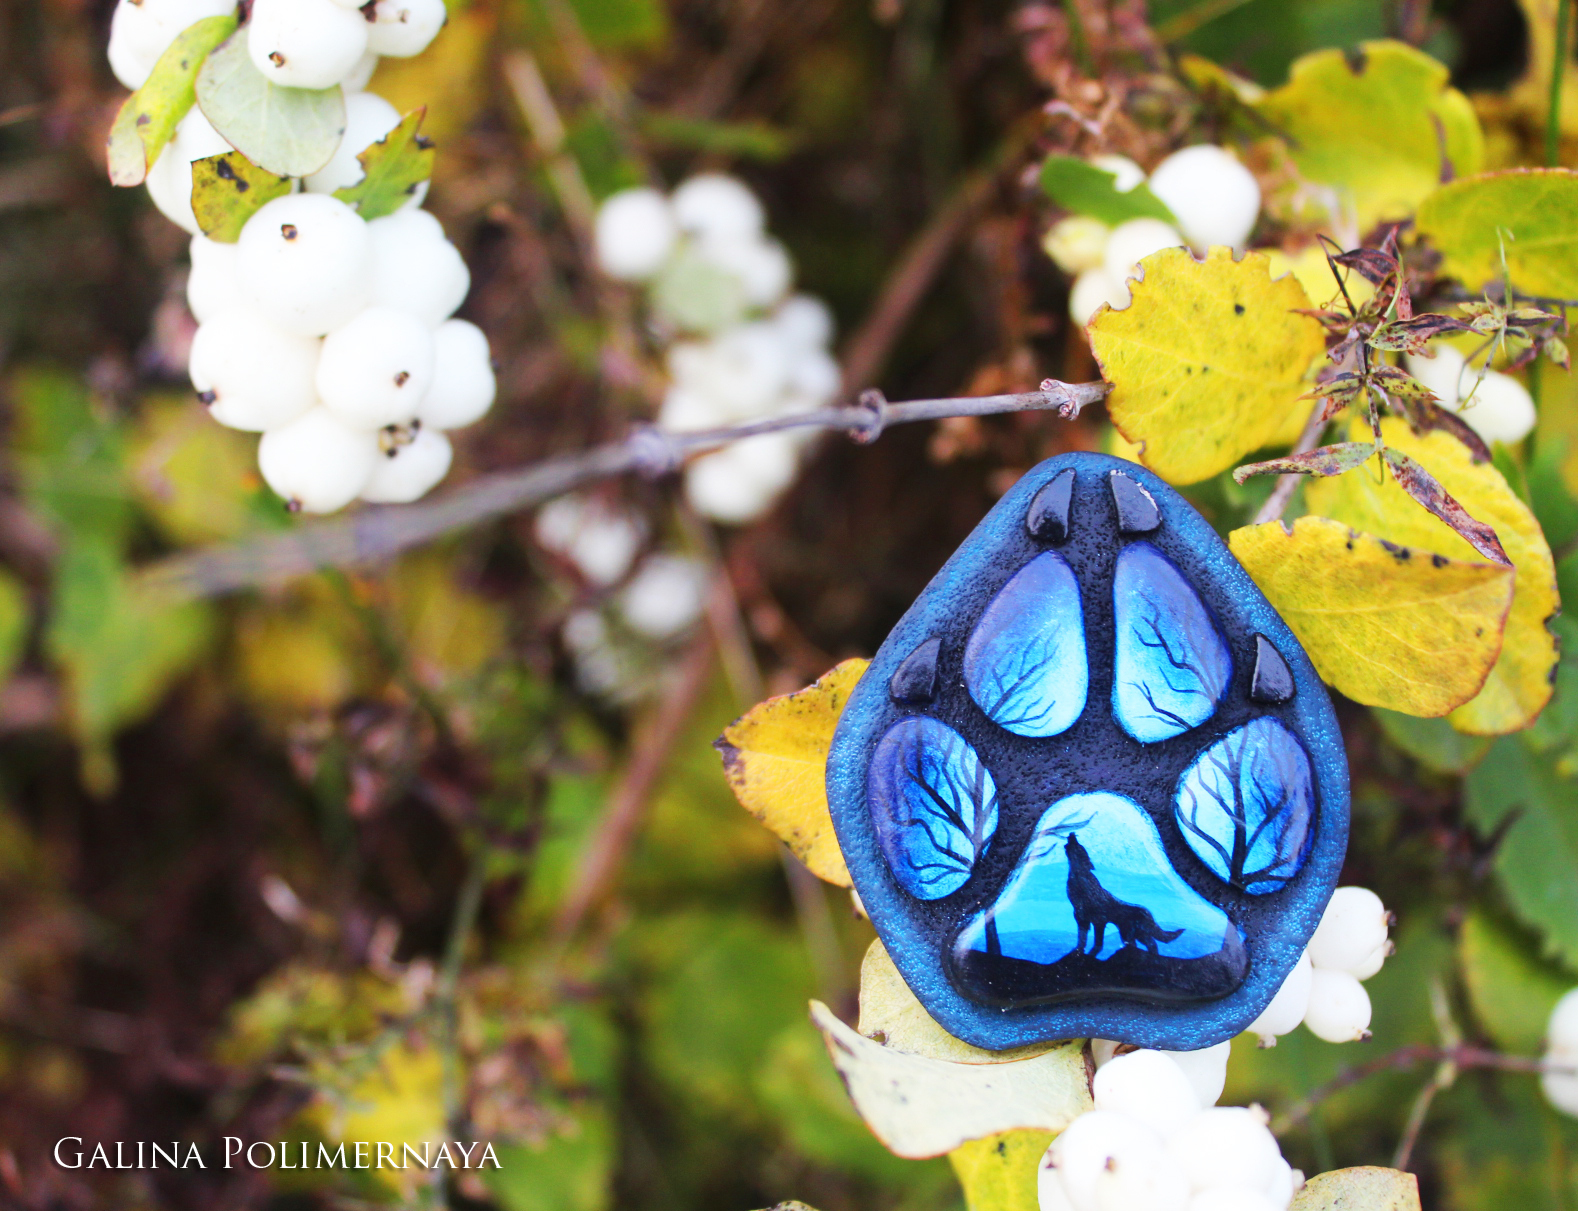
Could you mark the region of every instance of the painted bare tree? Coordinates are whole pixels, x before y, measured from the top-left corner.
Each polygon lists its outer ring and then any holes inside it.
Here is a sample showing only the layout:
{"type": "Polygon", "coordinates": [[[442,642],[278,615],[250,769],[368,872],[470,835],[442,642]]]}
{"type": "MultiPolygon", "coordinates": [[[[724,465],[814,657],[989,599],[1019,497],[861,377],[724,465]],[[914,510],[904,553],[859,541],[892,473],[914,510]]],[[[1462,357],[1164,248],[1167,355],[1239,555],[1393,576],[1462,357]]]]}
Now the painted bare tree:
{"type": "Polygon", "coordinates": [[[1299,742],[1279,721],[1260,717],[1230,733],[1202,753],[1180,779],[1174,814],[1189,846],[1222,880],[1253,895],[1277,891],[1300,870],[1310,846],[1315,810],[1311,763],[1299,742]]]}

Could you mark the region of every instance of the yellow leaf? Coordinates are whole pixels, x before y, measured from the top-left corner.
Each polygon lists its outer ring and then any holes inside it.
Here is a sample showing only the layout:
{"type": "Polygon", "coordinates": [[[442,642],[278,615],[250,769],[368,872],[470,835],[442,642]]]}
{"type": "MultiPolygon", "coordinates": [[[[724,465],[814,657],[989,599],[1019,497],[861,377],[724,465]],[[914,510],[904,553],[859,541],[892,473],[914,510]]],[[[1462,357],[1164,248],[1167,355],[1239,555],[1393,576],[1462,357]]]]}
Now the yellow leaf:
{"type": "MultiPolygon", "coordinates": [[[[1501,631],[1514,591],[1512,570],[1492,564],[1449,559],[1391,544],[1326,517],[1308,516],[1297,519],[1290,533],[1280,522],[1242,528],[1229,535],[1230,548],[1298,637],[1322,679],[1352,700],[1413,715],[1442,716],[1472,698],[1484,683],[1501,647],[1501,631]]],[[[1341,477],[1347,479],[1366,474],[1363,470],[1341,477]]]]}
{"type": "MultiPolygon", "coordinates": [[[[1422,463],[1473,518],[1493,527],[1516,570],[1516,589],[1506,623],[1500,657],[1477,697],[1452,713],[1450,722],[1460,731],[1478,735],[1499,735],[1526,727],[1538,716],[1552,694],[1551,673],[1558,659],[1557,644],[1546,623],[1560,608],[1553,557],[1537,520],[1491,463],[1475,463],[1464,444],[1441,430],[1417,437],[1402,419],[1388,418],[1382,421],[1384,442],[1422,463]]],[[[1410,499],[1393,481],[1359,473],[1313,482],[1306,489],[1306,504],[1311,510],[1401,545],[1440,554],[1454,560],[1478,560],[1478,556],[1465,540],[1410,499]]]]}
{"type": "Polygon", "coordinates": [[[1505,270],[1515,288],[1531,294],[1566,297],[1578,289],[1578,174],[1563,168],[1514,168],[1453,181],[1432,193],[1418,209],[1418,229],[1443,255],[1443,270],[1474,291],[1501,280],[1505,270]]]}
{"type": "Polygon", "coordinates": [[[964,1064],[899,1053],[863,1036],[837,1018],[822,1002],[812,1001],[810,1016],[824,1037],[834,1063],[858,1112],[878,1139],[896,1155],[916,1159],[948,1154],[966,1141],[1019,1129],[1060,1131],[1092,1105],[1082,1042],[1066,1042],[1037,1057],[999,1064],[964,1064]]]}
{"type": "Polygon", "coordinates": [[[393,1146],[393,1162],[374,1167],[377,1180],[410,1196],[418,1185],[431,1180],[431,1174],[413,1163],[406,1169],[399,1168],[405,1143],[433,1158],[426,1145],[437,1145],[446,1136],[443,1091],[443,1060],[437,1048],[399,1042],[382,1051],[371,1071],[333,1102],[319,1100],[308,1114],[331,1141],[346,1144],[348,1157],[357,1141],[370,1143],[361,1155],[368,1162],[378,1159],[369,1153],[383,1140],[393,1146]]]}
{"type": "Polygon", "coordinates": [[[1421,1211],[1417,1180],[1413,1174],[1383,1167],[1365,1166],[1332,1171],[1312,1177],[1291,1203],[1289,1211],[1421,1211]]]}
{"type": "MultiPolygon", "coordinates": [[[[422,132],[440,144],[466,129],[486,99],[490,76],[487,61],[492,51],[496,22],[490,6],[476,6],[457,12],[453,6],[442,30],[423,54],[407,58],[381,57],[369,89],[390,102],[403,115],[425,105],[427,113],[422,132]]],[[[462,162],[457,157],[439,158],[439,170],[460,168],[462,162]]]]}
{"type": "Polygon", "coordinates": [[[1040,1162],[1053,1137],[1049,1131],[1017,1130],[966,1143],[949,1154],[949,1159],[965,1193],[967,1211],[1039,1211],[1038,1182],[1040,1162]]]}
{"type": "Polygon", "coordinates": [[[1272,281],[1267,256],[1252,251],[1236,262],[1227,248],[1213,248],[1203,262],[1182,249],[1163,250],[1143,260],[1144,280],[1131,283],[1132,304],[1120,312],[1103,308],[1088,325],[1093,351],[1114,391],[1107,399],[1108,412],[1125,438],[1141,447],[1143,463],[1171,482],[1185,484],[1205,479],[1235,464],[1246,454],[1267,445],[1284,426],[1311,363],[1325,349],[1322,329],[1315,320],[1294,311],[1311,305],[1303,289],[1293,277],[1272,281]]]}
{"type": "Polygon", "coordinates": [[[835,835],[826,796],[825,765],[839,715],[870,661],[853,659],[844,661],[806,689],[764,701],[726,728],[715,744],[722,755],[727,779],[743,807],[775,833],[817,877],[841,887],[853,886],[835,835]]]}
{"type": "Polygon", "coordinates": [[[1363,232],[1379,220],[1407,218],[1441,180],[1443,147],[1456,177],[1479,172],[1484,158],[1484,139],[1468,98],[1448,86],[1449,68],[1401,41],[1366,42],[1353,61],[1339,49],[1316,51],[1293,62],[1288,83],[1268,94],[1258,111],[1290,138],[1293,159],[1307,180],[1337,189],[1344,215],[1363,232]]]}
{"type": "Polygon", "coordinates": [[[858,1032],[893,1051],[959,1063],[995,1064],[1028,1058],[1049,1051],[1053,1044],[1033,1044],[998,1052],[978,1048],[951,1035],[929,1015],[902,978],[880,939],[872,941],[861,966],[858,1032]]]}

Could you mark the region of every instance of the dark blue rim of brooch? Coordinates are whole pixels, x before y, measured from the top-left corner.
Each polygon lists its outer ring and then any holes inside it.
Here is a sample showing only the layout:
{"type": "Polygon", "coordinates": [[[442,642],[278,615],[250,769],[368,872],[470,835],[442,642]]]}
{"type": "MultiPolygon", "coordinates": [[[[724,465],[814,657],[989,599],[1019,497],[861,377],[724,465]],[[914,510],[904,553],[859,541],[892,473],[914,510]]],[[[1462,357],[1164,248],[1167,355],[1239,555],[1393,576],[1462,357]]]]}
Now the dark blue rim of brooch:
{"type": "MultiPolygon", "coordinates": [[[[991,1050],[1062,1038],[1100,1037],[1171,1050],[1202,1049],[1241,1033],[1263,1010],[1303,951],[1337,882],[1346,849],[1349,803],[1346,755],[1329,697],[1296,638],[1203,517],[1168,485],[1137,464],[1098,454],[1076,452],[1049,459],[1025,475],[992,509],[894,627],[849,700],[838,726],[828,761],[827,788],[834,825],[857,891],[900,973],[930,1014],[956,1037],[991,1050]],[[974,971],[956,955],[979,961],[981,923],[1003,909],[1006,889],[1030,847],[1060,847],[1056,861],[1089,864],[1085,845],[1056,823],[1087,828],[1093,812],[1109,822],[1134,817],[1136,833],[1155,826],[1140,848],[1162,846],[1169,878],[1237,929],[1231,977],[1194,987],[1188,963],[1145,969],[1148,918],[1122,959],[1141,972],[1120,992],[1037,983],[1040,972],[974,971]],[[1142,546],[1128,562],[1175,568],[1214,620],[1230,657],[1227,678],[1207,719],[1179,718],[1170,735],[1143,744],[1116,716],[1113,580],[1121,550],[1142,546]],[[966,653],[981,617],[1018,574],[1041,594],[1063,591],[1057,564],[1078,584],[1089,682],[1078,718],[998,724],[977,703],[966,674],[966,653]],[[1186,838],[1173,809],[1207,754],[1274,732],[1312,780],[1313,818],[1296,856],[1283,869],[1231,884],[1205,842],[1186,838]],[[989,813],[977,812],[978,857],[964,874],[946,869],[928,889],[900,885],[867,806],[867,788],[904,738],[919,736],[961,746],[970,772],[991,792],[989,813]],[[1026,567],[1049,550],[1061,558],[1026,567]]],[[[1102,966],[1082,954],[1076,986],[1102,966]]],[[[1111,942],[1092,957],[1114,957],[1120,922],[1113,921],[1111,942]]]]}

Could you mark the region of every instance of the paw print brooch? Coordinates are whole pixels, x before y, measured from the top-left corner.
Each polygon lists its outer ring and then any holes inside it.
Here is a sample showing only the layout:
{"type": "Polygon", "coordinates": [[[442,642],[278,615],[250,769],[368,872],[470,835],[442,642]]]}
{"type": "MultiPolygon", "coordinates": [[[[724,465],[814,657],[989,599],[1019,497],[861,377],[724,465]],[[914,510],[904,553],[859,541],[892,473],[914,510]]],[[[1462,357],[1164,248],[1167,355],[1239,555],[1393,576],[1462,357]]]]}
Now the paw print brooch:
{"type": "Polygon", "coordinates": [[[1298,642],[1207,522],[1177,493],[1141,466],[1102,455],[1075,452],[1042,462],[1003,497],[894,627],[849,700],[833,741],[826,778],[833,822],[856,889],[896,966],[930,1014],[960,1039],[994,1050],[1056,1038],[1099,1037],[1170,1050],[1202,1049],[1239,1033],[1263,1011],[1303,951],[1336,884],[1347,844],[1349,802],[1345,752],[1330,700],[1298,642]]]}

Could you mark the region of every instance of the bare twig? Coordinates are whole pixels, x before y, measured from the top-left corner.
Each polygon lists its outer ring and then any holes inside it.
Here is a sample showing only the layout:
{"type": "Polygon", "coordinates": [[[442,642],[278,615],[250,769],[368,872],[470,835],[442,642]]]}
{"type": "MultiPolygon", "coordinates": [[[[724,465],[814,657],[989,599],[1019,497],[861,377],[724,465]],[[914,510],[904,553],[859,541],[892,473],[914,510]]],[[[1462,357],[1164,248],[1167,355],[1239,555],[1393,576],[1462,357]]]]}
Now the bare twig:
{"type": "Polygon", "coordinates": [[[658,701],[637,736],[628,766],[609,798],[572,885],[562,903],[552,931],[555,941],[561,946],[572,938],[589,913],[607,896],[612,887],[671,752],[701,696],[713,665],[713,638],[704,632],[694,641],[679,664],[677,680],[658,701]]]}
{"type": "Polygon", "coordinates": [[[1275,1134],[1282,1135],[1306,1120],[1320,1104],[1342,1090],[1382,1072],[1407,1070],[1423,1063],[1449,1061],[1461,1069],[1486,1069],[1533,1074],[1555,1073],[1578,1073],[1578,1064],[1508,1055],[1470,1046],[1446,1048],[1424,1044],[1411,1044],[1399,1048],[1385,1055],[1343,1071],[1299,1101],[1272,1121],[1271,1128],[1275,1134]]]}
{"type": "Polygon", "coordinates": [[[1017,163],[1040,128],[1039,121],[1022,124],[1008,135],[987,164],[968,175],[945,204],[913,238],[889,276],[869,315],[843,346],[844,386],[850,393],[873,384],[916,307],[923,300],[971,218],[987,200],[1004,171],[1017,163]]]}
{"type": "Polygon", "coordinates": [[[506,56],[502,65],[503,75],[527,124],[533,143],[544,158],[547,174],[584,255],[591,264],[596,205],[575,157],[566,149],[566,131],[560,115],[533,56],[525,50],[517,50],[506,56]]]}
{"type": "Polygon", "coordinates": [[[856,405],[778,417],[722,429],[677,434],[649,427],[636,429],[624,440],[478,479],[431,502],[364,509],[348,517],[303,524],[293,530],[229,546],[183,554],[153,564],[143,572],[144,583],[177,599],[212,597],[297,576],[327,567],[346,567],[380,561],[447,534],[541,503],[591,482],[633,472],[657,475],[677,469],[687,456],[760,434],[803,428],[842,429],[864,443],[874,440],[886,426],[949,417],[1038,410],[1076,409],[1104,397],[1110,389],[1106,383],[1052,384],[1044,390],[1015,394],[888,403],[876,392],[867,392],[856,405]]]}
{"type": "MultiPolygon", "coordinates": [[[[1294,473],[1288,473],[1280,476],[1272,492],[1255,516],[1252,523],[1257,525],[1280,519],[1298,486],[1305,477],[1294,473]]],[[[1289,454],[1302,454],[1314,449],[1324,428],[1325,401],[1317,398],[1302,432],[1289,454]]]]}
{"type": "Polygon", "coordinates": [[[1455,1083],[1460,1068],[1451,1056],[1461,1045],[1461,1033],[1452,1017],[1444,988],[1438,978],[1431,983],[1432,1010],[1448,1057],[1439,1062],[1432,1077],[1421,1090],[1415,1099],[1392,1162],[1392,1168],[1406,1171],[1434,1098],[1455,1083]]]}

